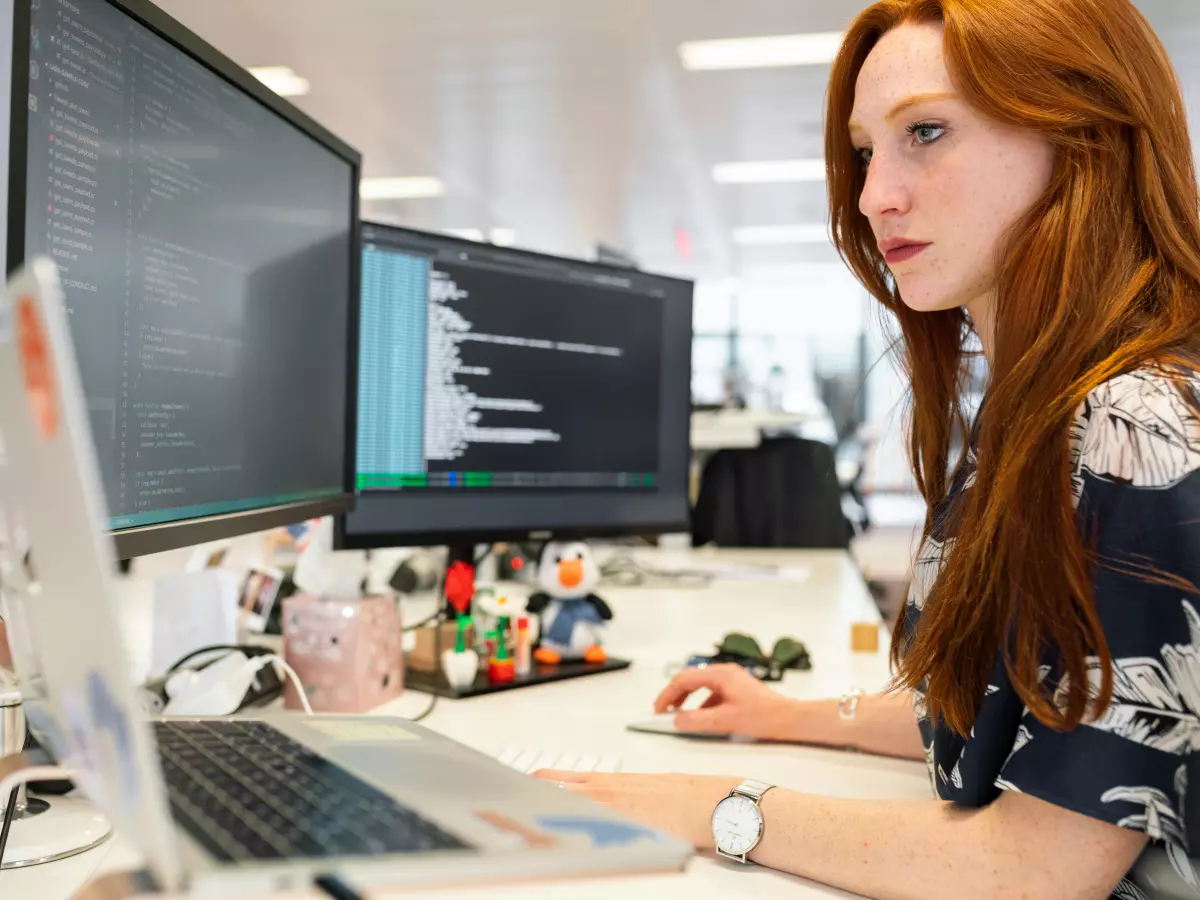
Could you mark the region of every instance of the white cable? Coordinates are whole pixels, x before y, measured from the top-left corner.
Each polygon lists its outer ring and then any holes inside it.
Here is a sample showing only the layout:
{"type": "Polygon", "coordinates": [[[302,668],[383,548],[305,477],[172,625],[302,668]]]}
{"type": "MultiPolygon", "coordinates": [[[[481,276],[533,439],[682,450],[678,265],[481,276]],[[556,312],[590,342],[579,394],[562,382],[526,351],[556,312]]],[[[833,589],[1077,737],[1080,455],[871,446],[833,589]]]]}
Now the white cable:
{"type": "Polygon", "coordinates": [[[264,666],[268,663],[273,663],[283,670],[294,686],[306,715],[314,715],[314,711],[308,698],[303,683],[295,671],[280,655],[272,654],[261,658],[264,666]]]}

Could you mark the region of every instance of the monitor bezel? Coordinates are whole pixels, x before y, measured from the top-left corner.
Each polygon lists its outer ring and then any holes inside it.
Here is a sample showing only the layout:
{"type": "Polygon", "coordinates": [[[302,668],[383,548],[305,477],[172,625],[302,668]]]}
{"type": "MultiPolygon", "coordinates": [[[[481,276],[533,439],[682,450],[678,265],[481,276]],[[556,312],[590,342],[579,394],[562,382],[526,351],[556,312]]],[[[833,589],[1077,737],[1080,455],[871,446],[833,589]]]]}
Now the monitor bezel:
{"type": "MultiPolygon", "coordinates": [[[[361,266],[360,209],[359,186],[362,166],[362,154],[286,100],[278,96],[239,65],[148,0],[101,0],[137,22],[233,85],[346,162],[351,167],[349,291],[348,355],[346,424],[349,446],[353,446],[357,417],[357,367],[361,266]]],[[[119,558],[126,559],[244,535],[319,517],[343,515],[354,507],[355,460],[351,454],[345,461],[340,494],[304,503],[269,506],[236,513],[180,520],[149,526],[110,531],[119,558]]],[[[7,251],[8,276],[25,262],[26,170],[28,155],[28,104],[32,0],[14,0],[13,18],[12,81],[7,251]]]]}
{"type": "MultiPolygon", "coordinates": [[[[621,538],[652,538],[663,534],[687,532],[691,530],[691,504],[689,492],[685,490],[684,510],[678,520],[627,524],[607,522],[581,526],[474,530],[469,528],[458,531],[412,531],[357,533],[349,532],[345,513],[336,517],[334,525],[334,548],[338,550],[369,550],[404,547],[458,545],[473,543],[621,538]]],[[[689,286],[694,290],[694,280],[576,258],[516,248],[491,246],[496,251],[534,261],[557,265],[583,266],[621,278],[627,278],[633,274],[689,286]]],[[[453,236],[376,221],[363,221],[362,228],[385,230],[419,239],[428,239],[449,245],[478,250],[489,245],[453,236]]],[[[684,471],[690,471],[692,451],[689,440],[681,453],[684,471]]],[[[357,458],[357,428],[353,440],[346,456],[354,462],[357,458]]],[[[689,340],[687,350],[689,371],[692,364],[692,344],[689,340]]],[[[690,421],[690,402],[682,413],[690,421]]]]}

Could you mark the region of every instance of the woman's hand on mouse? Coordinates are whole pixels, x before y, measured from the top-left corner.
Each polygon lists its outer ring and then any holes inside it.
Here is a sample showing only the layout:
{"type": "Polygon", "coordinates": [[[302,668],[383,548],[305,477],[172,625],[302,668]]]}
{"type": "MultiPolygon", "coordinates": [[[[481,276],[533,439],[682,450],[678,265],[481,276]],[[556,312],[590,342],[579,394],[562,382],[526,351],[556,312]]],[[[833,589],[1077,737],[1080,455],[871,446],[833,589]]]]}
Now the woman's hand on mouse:
{"type": "Polygon", "coordinates": [[[755,678],[739,665],[723,664],[683,670],[677,675],[655,700],[655,713],[662,714],[677,710],[674,727],[680,732],[697,734],[736,735],[762,740],[797,741],[802,739],[800,724],[802,703],[782,696],[755,678]],[[679,710],[687,698],[700,689],[708,689],[709,695],[700,708],[692,710],[679,710]]]}

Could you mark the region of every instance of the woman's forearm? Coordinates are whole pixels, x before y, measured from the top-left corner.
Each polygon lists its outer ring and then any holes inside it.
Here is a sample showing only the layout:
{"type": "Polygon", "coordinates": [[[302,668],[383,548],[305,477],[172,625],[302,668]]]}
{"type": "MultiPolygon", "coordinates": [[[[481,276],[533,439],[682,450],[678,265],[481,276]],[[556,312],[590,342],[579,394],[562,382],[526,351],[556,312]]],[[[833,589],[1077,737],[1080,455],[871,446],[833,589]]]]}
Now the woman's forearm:
{"type": "MultiPolygon", "coordinates": [[[[934,801],[909,802],[857,801],[801,794],[776,788],[766,793],[761,804],[766,825],[763,840],[750,855],[753,862],[879,900],[933,900],[969,897],[979,900],[1020,897],[1029,900],[1103,900],[1124,874],[1145,844],[1144,838],[1019,795],[1006,795],[990,807],[973,811],[934,801]]],[[[712,836],[705,827],[697,835],[701,849],[713,850],[712,836]]]]}
{"type": "Polygon", "coordinates": [[[909,697],[908,693],[893,695],[874,695],[861,697],[854,718],[845,721],[838,716],[838,701],[797,701],[794,715],[790,717],[780,738],[786,741],[855,749],[874,754],[909,759],[924,760],[925,754],[909,697]]]}

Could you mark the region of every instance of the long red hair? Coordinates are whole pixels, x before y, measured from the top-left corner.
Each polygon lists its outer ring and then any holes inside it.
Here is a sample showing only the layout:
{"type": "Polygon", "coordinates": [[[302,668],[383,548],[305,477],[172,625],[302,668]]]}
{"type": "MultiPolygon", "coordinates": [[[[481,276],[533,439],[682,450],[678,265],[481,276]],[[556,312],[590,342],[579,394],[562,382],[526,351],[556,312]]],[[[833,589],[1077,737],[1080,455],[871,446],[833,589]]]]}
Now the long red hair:
{"type": "MultiPolygon", "coordinates": [[[[932,514],[948,495],[953,436],[975,429],[979,488],[966,492],[954,512],[959,537],[949,552],[912,636],[897,627],[892,648],[898,688],[926,687],[930,715],[964,735],[970,730],[998,653],[1003,652],[1010,680],[1030,711],[1049,726],[1070,729],[1111,702],[1111,658],[1093,597],[1094,556],[1076,518],[1070,481],[1069,434],[1078,406],[1107,379],[1151,363],[1179,372],[1196,368],[1200,334],[1200,204],[1182,95],[1165,50],[1130,0],[882,0],[864,11],[851,26],[832,69],[826,120],[826,153],[833,235],[840,254],[901,330],[895,345],[911,382],[910,453],[916,480],[932,514]],[[1057,160],[1046,194],[1009,233],[1000,252],[989,387],[977,422],[970,423],[962,400],[971,324],[962,309],[921,314],[904,306],[859,203],[866,171],[847,134],[858,73],[875,44],[887,31],[909,22],[942,22],[947,66],[964,101],[996,120],[1038,131],[1055,146],[1057,160]],[[1038,676],[1049,651],[1070,683],[1063,706],[1057,706],[1038,676]],[[1100,657],[1103,678],[1098,697],[1089,697],[1088,656],[1100,657]]],[[[1191,588],[1167,573],[1142,572],[1143,577],[1191,588]]]]}

